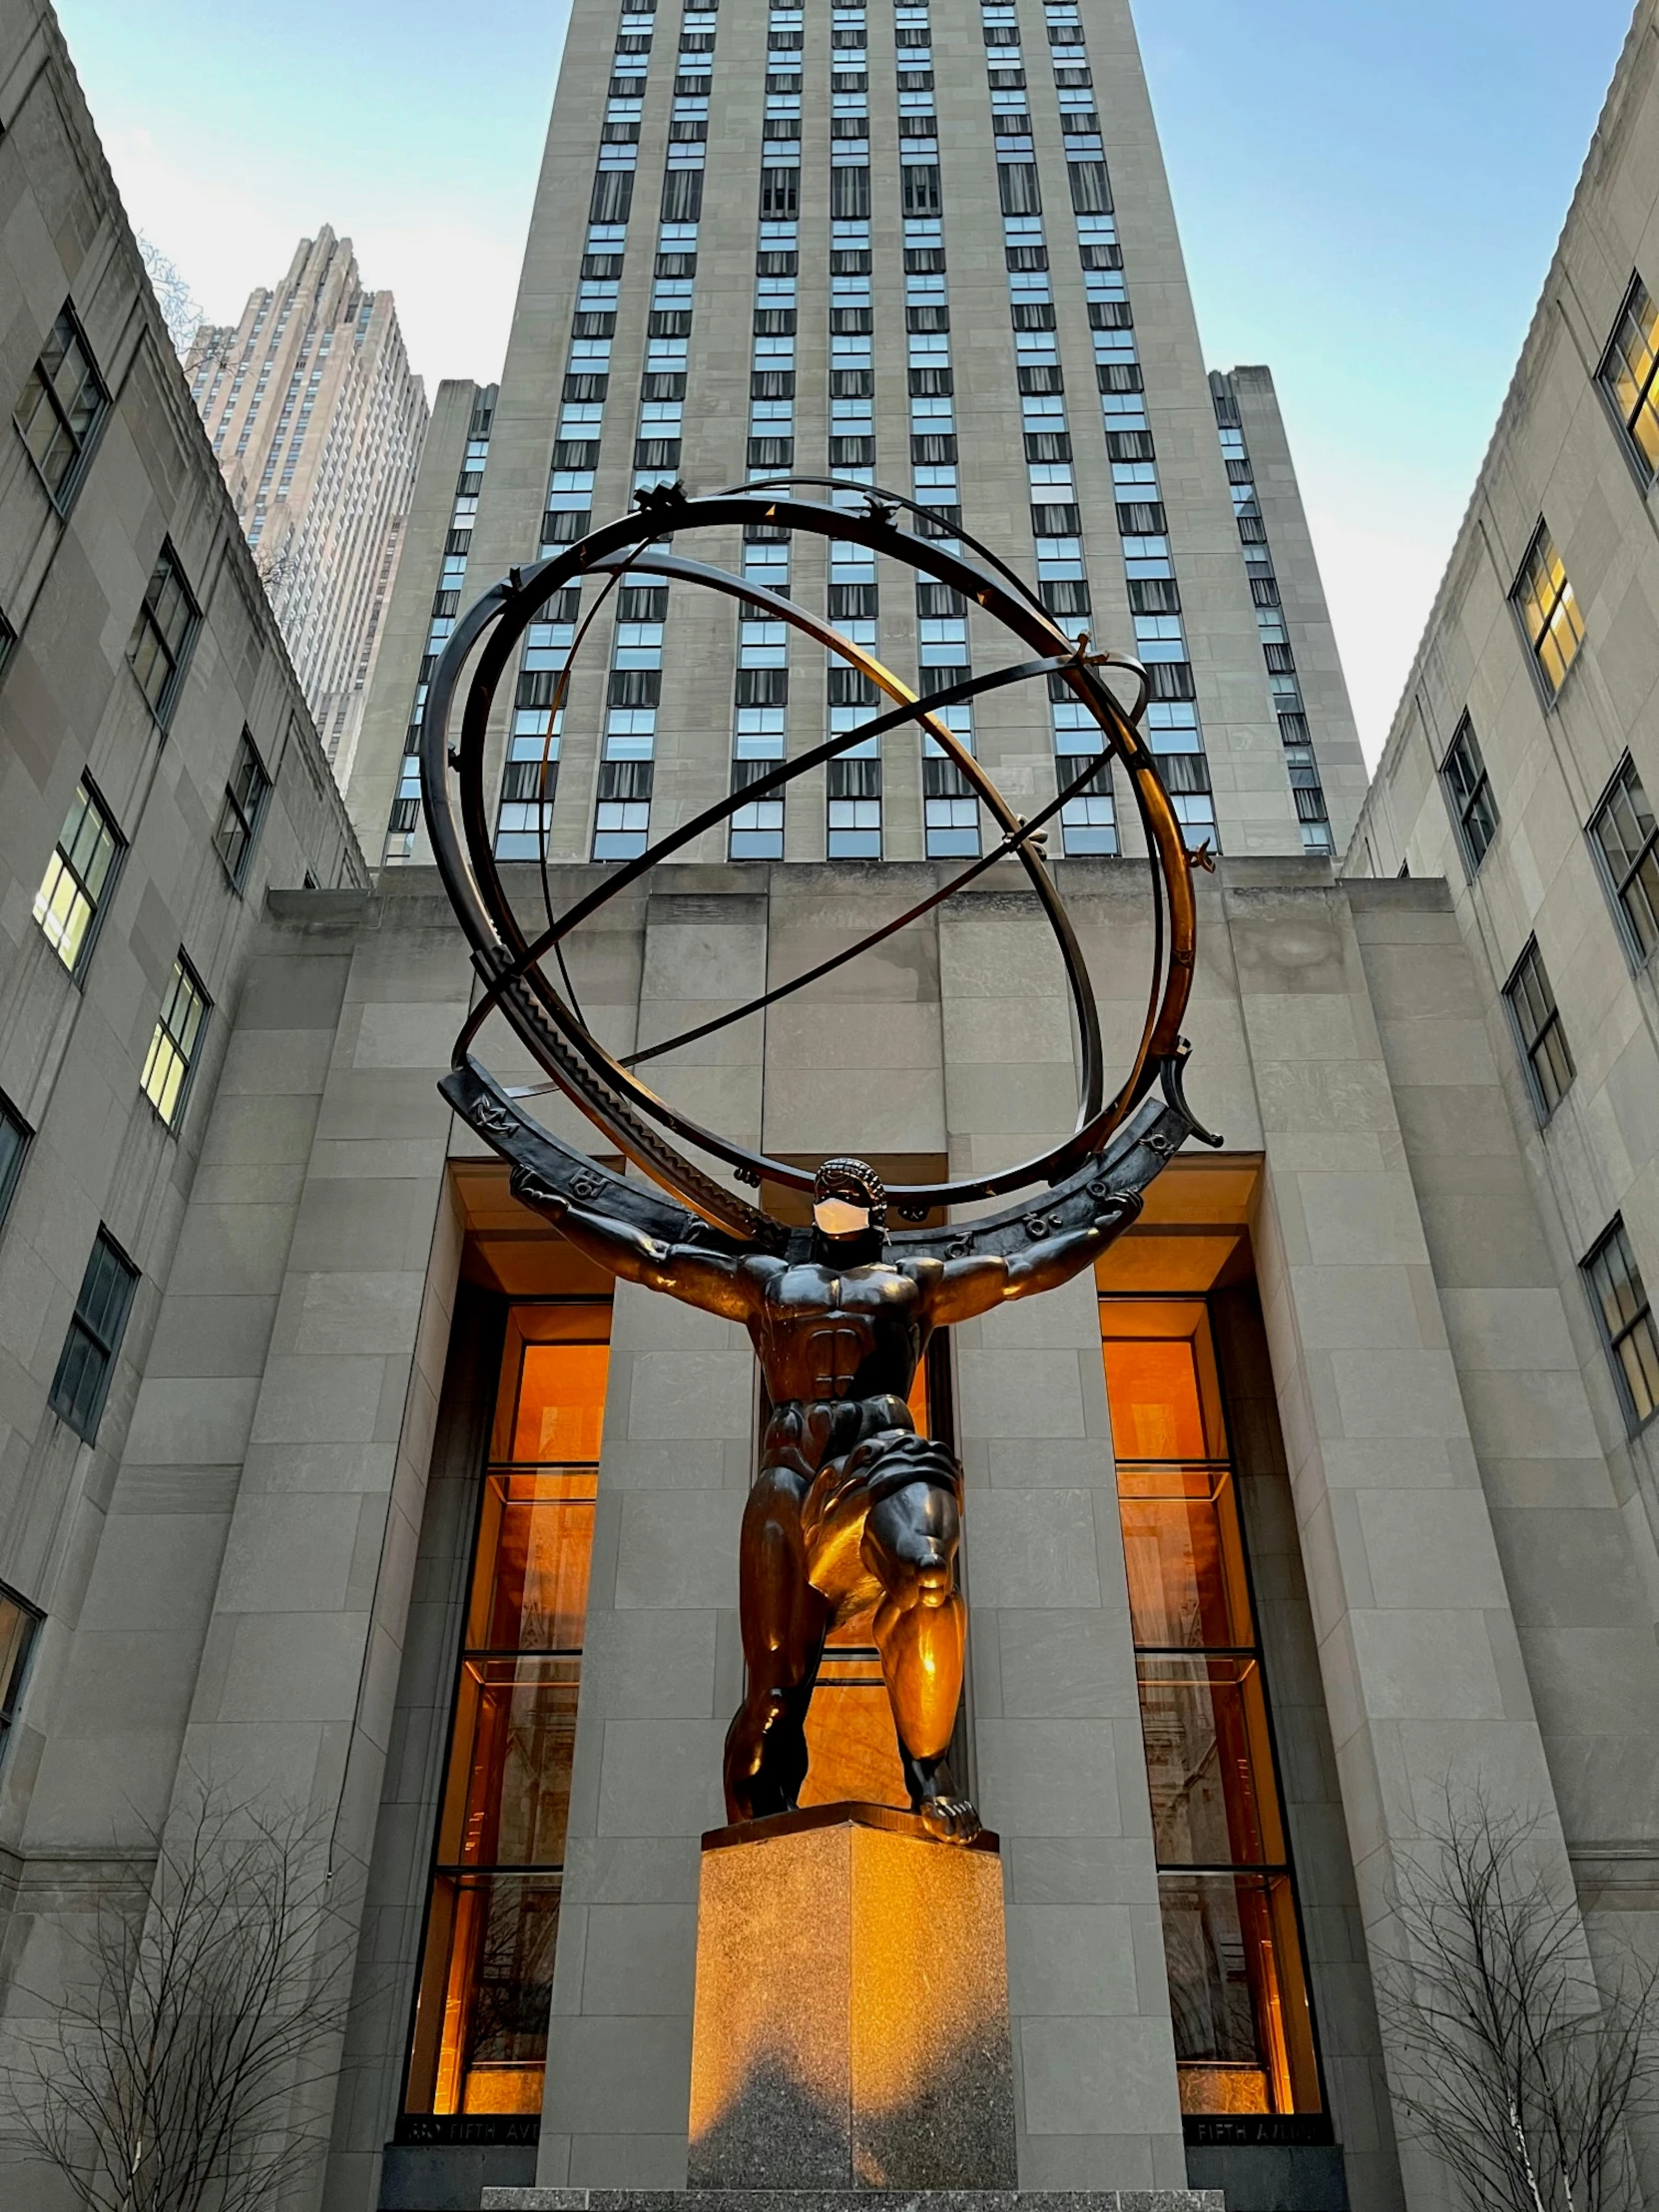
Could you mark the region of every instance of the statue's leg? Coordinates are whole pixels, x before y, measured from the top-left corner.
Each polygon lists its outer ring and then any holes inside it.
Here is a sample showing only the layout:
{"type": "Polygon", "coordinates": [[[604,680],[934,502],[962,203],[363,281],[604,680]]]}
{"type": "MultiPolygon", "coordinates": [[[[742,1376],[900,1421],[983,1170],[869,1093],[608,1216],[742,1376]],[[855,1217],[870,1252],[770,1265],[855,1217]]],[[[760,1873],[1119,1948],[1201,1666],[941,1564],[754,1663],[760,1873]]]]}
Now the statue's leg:
{"type": "Polygon", "coordinates": [[[728,1731],[725,1754],[725,1785],[728,1819],[735,1822],[795,1810],[808,1767],[805,1721],[823,1652],[829,1617],[828,1603],[808,1582],[801,1519],[806,1480],[784,1467],[764,1467],[751,1492],[744,1515],[740,1546],[740,1617],[747,1672],[746,1696],[728,1731]]]}
{"type": "Polygon", "coordinates": [[[917,1481],[879,1501],[868,1514],[862,1545],[862,1558],[883,1585],[873,1624],[913,1810],[944,1840],[970,1842],[981,1826],[975,1808],[955,1790],[945,1761],[960,1702],[965,1650],[966,1608],[955,1585],[954,1564],[961,1531],[956,1497],[940,1485],[917,1481]]]}

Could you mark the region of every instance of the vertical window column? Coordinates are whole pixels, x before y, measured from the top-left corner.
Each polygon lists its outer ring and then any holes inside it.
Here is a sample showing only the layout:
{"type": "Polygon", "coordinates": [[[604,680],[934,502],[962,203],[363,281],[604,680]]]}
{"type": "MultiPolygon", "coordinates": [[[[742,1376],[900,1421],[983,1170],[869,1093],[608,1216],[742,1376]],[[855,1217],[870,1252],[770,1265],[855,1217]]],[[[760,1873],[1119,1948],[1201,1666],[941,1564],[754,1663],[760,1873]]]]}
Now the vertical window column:
{"type": "Polygon", "coordinates": [[[540,2109],[560,1902],[608,1356],[609,1307],[553,1303],[512,1308],[476,1527],[404,2093],[407,2114],[533,2114],[540,2109]]]}
{"type": "Polygon", "coordinates": [[[1304,847],[1310,854],[1330,854],[1334,848],[1328,809],[1317,765],[1293,650],[1286,630],[1280,592],[1235,395],[1226,388],[1223,377],[1211,377],[1220,439],[1262,644],[1304,847]]]}
{"type": "MultiPolygon", "coordinates": [[[[795,462],[796,355],[799,311],[799,220],[804,14],[799,6],[778,6],[770,10],[763,122],[763,167],[758,222],[747,460],[749,479],[762,482],[793,469],[795,462]]],[[[741,621],[734,691],[734,725],[731,791],[740,793],[784,760],[789,693],[788,625],[766,621],[747,609],[741,621]]],[[[785,801],[782,795],[742,805],[729,820],[729,856],[736,860],[776,860],[784,857],[785,801]]],[[[761,522],[745,526],[744,575],[752,581],[787,594],[791,577],[791,533],[761,522]]]]}
{"type": "MultiPolygon", "coordinates": [[[[926,0],[903,0],[893,9],[904,261],[909,449],[913,497],[930,511],[924,534],[952,543],[960,518],[958,458],[931,22],[926,0]]],[[[924,850],[928,857],[975,856],[981,847],[978,803],[965,778],[932,737],[922,733],[924,850]]],[[[967,680],[971,673],[965,602],[947,586],[916,584],[918,688],[923,698],[967,680]]],[[[971,705],[939,709],[939,716],[965,750],[974,748],[971,705]]]]}
{"type": "Polygon", "coordinates": [[[433,598],[426,640],[404,740],[398,786],[392,804],[381,857],[382,865],[395,865],[410,858],[420,812],[419,746],[424,709],[431,677],[457,619],[486,461],[497,386],[483,388],[474,403],[462,465],[457,480],[439,579],[433,598]]]}
{"type": "Polygon", "coordinates": [[[654,776],[654,746],[661,691],[662,648],[669,596],[666,586],[624,587],[618,590],[603,753],[600,765],[592,853],[594,860],[623,860],[637,857],[647,846],[654,776]]]}
{"type": "Polygon", "coordinates": [[[1101,1324],[1182,2112],[1189,2114],[1312,2114],[1324,2106],[1294,1876],[1280,1795],[1263,1664],[1209,1317],[1201,1299],[1130,1300],[1103,1298],[1101,1324]]]}
{"type": "MultiPolygon", "coordinates": [[[[860,6],[834,6],[830,18],[831,118],[830,126],[830,470],[845,488],[830,492],[831,504],[855,512],[864,504],[858,485],[873,485],[875,455],[872,267],[866,10],[860,6]]],[[[880,858],[882,850],[880,740],[865,739],[827,765],[826,851],[830,858],[880,858]]],[[[874,555],[849,541],[830,541],[829,553],[829,616],[852,643],[873,648],[878,636],[878,588],[874,555]]],[[[878,701],[876,688],[856,670],[831,656],[828,669],[827,731],[835,736],[867,719],[878,701]]]]}

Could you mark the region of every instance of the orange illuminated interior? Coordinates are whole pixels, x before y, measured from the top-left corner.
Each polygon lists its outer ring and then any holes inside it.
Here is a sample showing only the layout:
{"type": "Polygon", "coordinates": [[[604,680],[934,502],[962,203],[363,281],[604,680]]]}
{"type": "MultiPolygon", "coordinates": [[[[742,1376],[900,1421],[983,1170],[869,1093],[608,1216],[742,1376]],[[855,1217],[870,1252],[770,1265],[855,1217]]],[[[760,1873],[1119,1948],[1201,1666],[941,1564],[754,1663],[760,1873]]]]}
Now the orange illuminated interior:
{"type": "Polygon", "coordinates": [[[1114,1447],[1183,2109],[1189,2113],[1304,2113],[1322,2109],[1320,2080],[1237,1495],[1207,1305],[1201,1298],[1107,1298],[1100,1302],[1103,1354],[1114,1447]]]}
{"type": "Polygon", "coordinates": [[[571,1302],[510,1308],[492,1434],[492,1461],[483,1474],[404,2109],[436,2115],[539,2112],[565,1843],[608,1360],[609,1307],[571,1302]]]}

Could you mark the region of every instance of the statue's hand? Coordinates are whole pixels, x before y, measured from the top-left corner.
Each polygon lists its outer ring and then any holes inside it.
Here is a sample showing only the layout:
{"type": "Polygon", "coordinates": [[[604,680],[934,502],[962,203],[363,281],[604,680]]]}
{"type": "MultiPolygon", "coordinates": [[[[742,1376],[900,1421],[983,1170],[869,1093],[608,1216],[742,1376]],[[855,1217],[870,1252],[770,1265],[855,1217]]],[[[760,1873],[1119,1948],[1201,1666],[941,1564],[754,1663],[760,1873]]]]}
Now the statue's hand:
{"type": "Polygon", "coordinates": [[[923,1800],[916,1809],[929,1834],[940,1841],[960,1845],[970,1844],[981,1832],[982,1824],[974,1804],[963,1796],[942,1795],[923,1800]]]}

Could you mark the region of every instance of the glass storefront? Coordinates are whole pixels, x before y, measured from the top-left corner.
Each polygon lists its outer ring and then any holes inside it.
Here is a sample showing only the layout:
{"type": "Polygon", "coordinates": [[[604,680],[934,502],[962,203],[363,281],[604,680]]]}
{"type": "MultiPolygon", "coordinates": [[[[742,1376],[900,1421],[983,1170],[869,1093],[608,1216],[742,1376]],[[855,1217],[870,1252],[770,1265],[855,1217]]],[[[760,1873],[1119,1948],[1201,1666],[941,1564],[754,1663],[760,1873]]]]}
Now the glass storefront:
{"type": "Polygon", "coordinates": [[[567,1821],[608,1356],[609,1305],[568,1302],[511,1307],[476,1530],[454,1698],[406,2087],[405,2112],[435,2115],[537,2113],[540,2107],[567,1821]]]}
{"type": "Polygon", "coordinates": [[[1289,1849],[1283,1824],[1264,1679],[1217,1366],[1206,1304],[1197,1298],[1104,1298],[1100,1313],[1183,2110],[1190,2114],[1306,2114],[1322,2110],[1320,2078],[1289,1849]]]}

